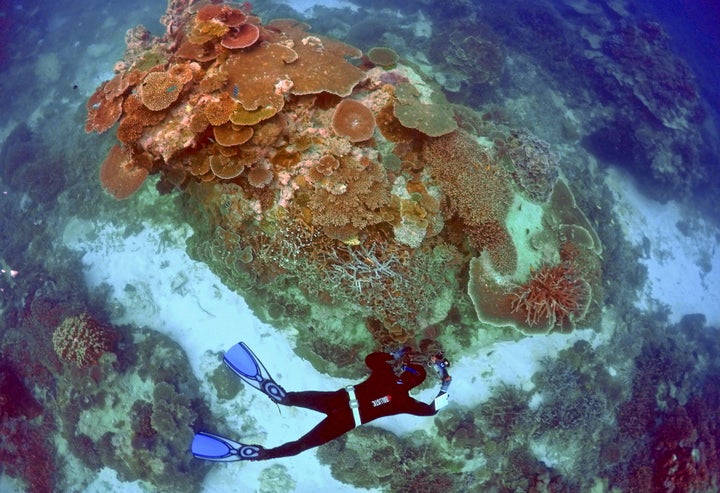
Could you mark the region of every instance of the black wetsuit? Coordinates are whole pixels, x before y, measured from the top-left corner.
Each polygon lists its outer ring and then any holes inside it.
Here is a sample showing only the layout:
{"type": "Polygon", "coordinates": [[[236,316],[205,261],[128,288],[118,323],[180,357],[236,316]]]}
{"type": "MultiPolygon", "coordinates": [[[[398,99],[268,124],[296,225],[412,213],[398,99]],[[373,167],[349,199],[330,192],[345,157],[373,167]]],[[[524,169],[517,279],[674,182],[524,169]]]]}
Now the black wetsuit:
{"type": "MultiPolygon", "coordinates": [[[[410,388],[399,380],[388,362],[394,360],[391,354],[377,352],[366,356],[365,362],[372,372],[368,379],[353,387],[359,406],[361,424],[369,422],[381,417],[404,413],[422,416],[430,416],[436,414],[435,406],[418,401],[408,395],[410,388]]],[[[308,408],[328,415],[316,427],[299,439],[271,449],[261,449],[258,459],[268,459],[295,455],[305,450],[321,445],[337,438],[356,427],[355,420],[350,405],[350,396],[346,388],[332,392],[307,391],[303,392],[289,392],[279,404],[308,408]]]]}

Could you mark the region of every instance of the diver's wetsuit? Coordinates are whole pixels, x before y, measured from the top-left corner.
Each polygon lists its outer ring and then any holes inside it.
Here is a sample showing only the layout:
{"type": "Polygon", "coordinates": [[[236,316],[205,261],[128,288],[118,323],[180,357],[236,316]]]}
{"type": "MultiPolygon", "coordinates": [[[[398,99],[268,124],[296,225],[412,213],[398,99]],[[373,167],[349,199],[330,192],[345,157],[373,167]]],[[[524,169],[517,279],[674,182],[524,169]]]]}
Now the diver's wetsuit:
{"type": "MultiPolygon", "coordinates": [[[[360,418],[362,424],[372,421],[380,417],[404,413],[422,416],[430,416],[438,413],[433,405],[419,402],[408,395],[410,387],[399,380],[388,362],[393,360],[393,355],[377,352],[366,356],[365,362],[372,372],[368,379],[354,387],[356,398],[359,404],[360,418]]],[[[332,392],[307,391],[303,392],[288,392],[285,398],[278,403],[285,405],[303,407],[327,414],[325,418],[313,429],[297,441],[289,442],[274,448],[260,450],[258,459],[261,460],[295,455],[305,450],[321,445],[339,437],[356,427],[348,391],[342,389],[332,392]]]]}

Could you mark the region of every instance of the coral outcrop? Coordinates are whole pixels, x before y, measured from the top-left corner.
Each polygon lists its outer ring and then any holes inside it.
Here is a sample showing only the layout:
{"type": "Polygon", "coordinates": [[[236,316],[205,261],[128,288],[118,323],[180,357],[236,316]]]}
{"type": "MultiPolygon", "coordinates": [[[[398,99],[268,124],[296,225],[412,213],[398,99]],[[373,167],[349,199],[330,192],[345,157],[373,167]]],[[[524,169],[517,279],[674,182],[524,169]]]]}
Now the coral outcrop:
{"type": "Polygon", "coordinates": [[[77,316],[65,318],[52,335],[53,346],[59,358],[63,361],[73,363],[82,368],[97,364],[104,354],[113,351],[117,337],[112,329],[104,326],[84,312],[77,316]]]}
{"type": "MultiPolygon", "coordinates": [[[[129,49],[117,77],[135,92],[113,91],[124,103],[117,134],[122,144],[112,149],[104,186],[118,198],[131,194],[130,179],[146,172],[160,175],[159,189],[181,189],[195,235],[188,241],[188,253],[211,266],[229,287],[240,291],[261,317],[274,305],[273,325],[303,327],[298,349],[328,370],[353,367],[357,353],[380,345],[417,344],[427,328],[443,323],[453,307],[462,306],[461,323],[477,327],[477,320],[513,327],[520,309],[506,302],[507,313],[489,314],[483,300],[508,297],[508,286],[523,284],[533,268],[559,263],[561,250],[573,258],[578,285],[586,286],[581,307],[553,308],[553,316],[520,314],[520,320],[542,320],[544,328],[570,330],[572,325],[592,320],[583,316],[599,293],[599,263],[590,260],[600,245],[588,222],[561,211],[566,195],[551,196],[558,175],[557,162],[546,144],[525,131],[513,130],[448,102],[440,88],[417,70],[392,58],[392,65],[374,55],[379,66],[362,61],[359,49],[327,37],[311,34],[307,25],[286,19],[264,23],[244,6],[209,4],[198,8],[171,8],[165,18],[169,32],[147,44],[145,50],[129,49]],[[240,37],[240,28],[259,33],[259,38],[241,49],[229,46],[227,36],[240,37]],[[478,271],[479,259],[486,257],[491,271],[478,271]],[[477,314],[464,303],[469,290],[477,314]],[[495,283],[495,272],[508,282],[495,283]]],[[[430,330],[438,338],[443,331],[430,330]]]]}

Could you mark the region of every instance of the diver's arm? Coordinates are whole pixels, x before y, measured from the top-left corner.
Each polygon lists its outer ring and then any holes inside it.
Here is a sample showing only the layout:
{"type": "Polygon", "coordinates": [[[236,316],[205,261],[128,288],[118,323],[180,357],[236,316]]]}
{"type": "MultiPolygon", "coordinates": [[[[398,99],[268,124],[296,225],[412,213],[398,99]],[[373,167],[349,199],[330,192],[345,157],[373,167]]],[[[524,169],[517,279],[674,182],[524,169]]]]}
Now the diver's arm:
{"type": "Polygon", "coordinates": [[[434,401],[432,404],[428,404],[416,400],[411,398],[411,404],[408,405],[408,409],[403,412],[414,415],[419,416],[431,416],[436,415],[438,411],[434,405],[434,401]]]}
{"type": "Polygon", "coordinates": [[[435,369],[441,380],[441,387],[439,392],[433,401],[433,406],[436,412],[447,405],[449,398],[448,392],[452,379],[447,370],[447,368],[451,363],[441,355],[432,357],[430,363],[435,369]]]}
{"type": "Polygon", "coordinates": [[[387,363],[393,360],[393,356],[391,354],[382,352],[375,352],[368,354],[365,358],[365,363],[368,368],[372,370],[379,368],[387,367],[387,363]]]}

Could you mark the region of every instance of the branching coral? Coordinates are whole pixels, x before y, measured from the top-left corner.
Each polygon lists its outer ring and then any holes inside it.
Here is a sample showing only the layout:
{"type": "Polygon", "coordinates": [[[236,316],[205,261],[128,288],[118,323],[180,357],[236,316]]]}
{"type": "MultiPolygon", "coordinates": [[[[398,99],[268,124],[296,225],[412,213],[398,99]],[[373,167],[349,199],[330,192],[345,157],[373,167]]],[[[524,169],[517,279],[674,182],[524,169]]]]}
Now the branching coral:
{"type": "Polygon", "coordinates": [[[512,298],[511,305],[513,313],[518,312],[525,316],[525,321],[529,326],[562,327],[575,317],[582,318],[589,304],[590,297],[589,286],[586,282],[579,278],[573,266],[566,262],[555,266],[544,265],[532,272],[529,280],[524,284],[514,289],[511,294],[512,298]]]}

